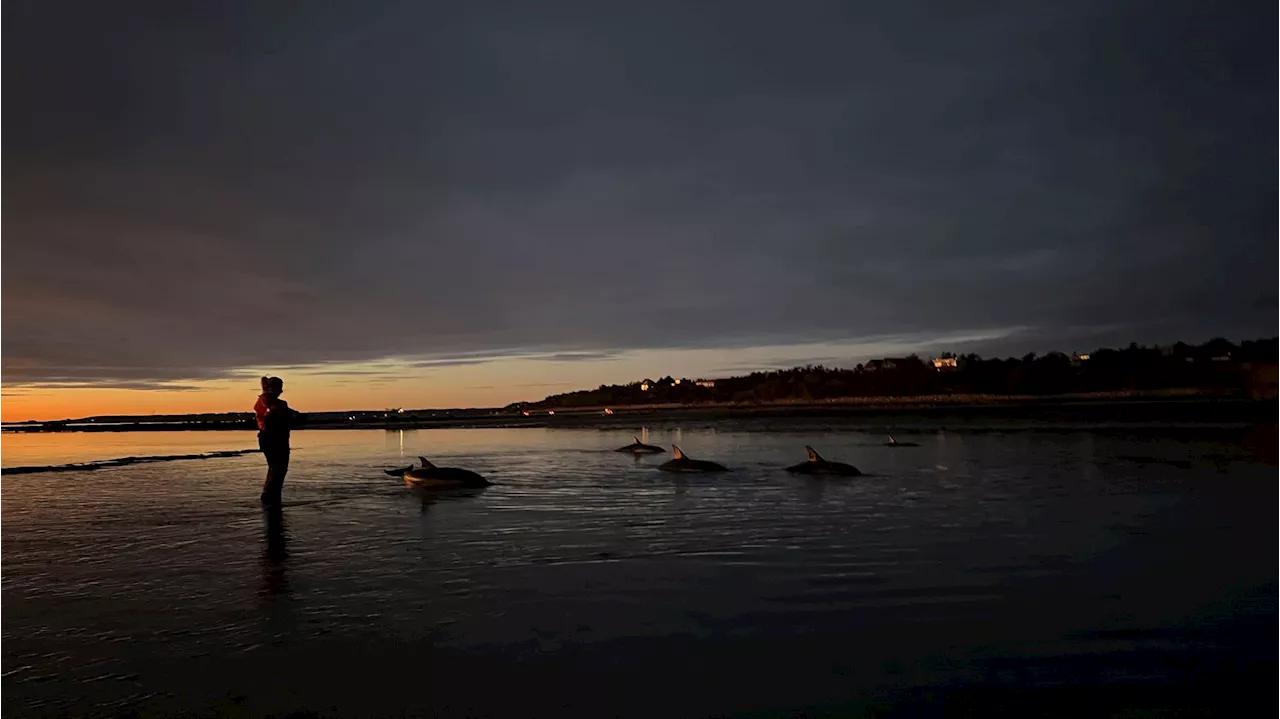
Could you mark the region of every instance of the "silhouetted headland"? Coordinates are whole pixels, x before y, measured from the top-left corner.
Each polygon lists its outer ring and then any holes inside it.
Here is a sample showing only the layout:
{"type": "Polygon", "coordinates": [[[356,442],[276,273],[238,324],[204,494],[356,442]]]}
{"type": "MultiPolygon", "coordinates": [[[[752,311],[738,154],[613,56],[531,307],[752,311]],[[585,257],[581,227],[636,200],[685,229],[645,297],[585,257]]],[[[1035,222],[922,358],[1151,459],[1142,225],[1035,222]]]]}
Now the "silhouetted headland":
{"type": "Polygon", "coordinates": [[[1232,343],[1219,338],[1196,347],[1182,343],[1160,347],[1131,346],[1121,350],[1105,349],[1068,355],[1060,352],[1003,359],[945,353],[928,361],[917,356],[876,359],[846,369],[812,365],[725,378],[694,379],[667,377],[549,396],[538,402],[513,404],[508,409],[531,412],[577,408],[607,408],[662,405],[785,404],[866,403],[971,403],[1078,397],[1101,399],[1159,392],[1275,399],[1277,378],[1277,338],[1232,343]]]}

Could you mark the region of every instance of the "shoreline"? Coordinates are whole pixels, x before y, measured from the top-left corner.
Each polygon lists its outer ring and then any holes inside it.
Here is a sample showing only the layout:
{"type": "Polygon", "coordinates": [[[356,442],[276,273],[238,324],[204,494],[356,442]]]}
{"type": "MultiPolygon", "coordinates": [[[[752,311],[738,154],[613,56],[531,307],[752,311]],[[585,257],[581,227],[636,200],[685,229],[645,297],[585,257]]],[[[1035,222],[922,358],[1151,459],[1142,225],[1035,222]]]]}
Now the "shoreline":
{"type": "MultiPolygon", "coordinates": [[[[420,416],[391,420],[313,419],[293,431],[352,429],[412,430],[425,429],[588,427],[627,427],[637,422],[715,421],[745,419],[865,418],[902,413],[931,415],[952,414],[959,416],[1006,412],[1025,415],[1098,412],[1111,408],[1211,408],[1216,420],[1224,414],[1237,417],[1237,421],[1277,421],[1276,399],[1255,399],[1235,393],[1196,389],[1170,390],[1093,392],[1046,396],[1024,395],[933,395],[898,397],[854,397],[817,401],[787,400],[764,403],[659,404],[618,406],[606,415],[603,407],[569,408],[523,412],[510,410],[443,410],[420,416]]],[[[73,421],[73,426],[18,425],[4,428],[3,433],[133,432],[146,431],[254,431],[240,421],[214,422],[195,420],[158,421],[139,418],[137,422],[96,423],[73,421]]]]}

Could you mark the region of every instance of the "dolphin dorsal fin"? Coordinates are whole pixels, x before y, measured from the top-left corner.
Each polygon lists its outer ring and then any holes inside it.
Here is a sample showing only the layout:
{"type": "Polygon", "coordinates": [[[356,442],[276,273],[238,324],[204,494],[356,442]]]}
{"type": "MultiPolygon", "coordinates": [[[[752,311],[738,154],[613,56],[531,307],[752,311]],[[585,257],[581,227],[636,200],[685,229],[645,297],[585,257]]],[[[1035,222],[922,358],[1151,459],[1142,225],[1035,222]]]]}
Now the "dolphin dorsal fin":
{"type": "Polygon", "coordinates": [[[435,465],[423,456],[418,456],[419,459],[424,469],[436,469],[435,465]]]}
{"type": "Polygon", "coordinates": [[[633,436],[634,444],[638,444],[636,445],[642,444],[641,439],[637,436],[633,436]]]}
{"type": "Polygon", "coordinates": [[[808,462],[820,462],[824,461],[822,457],[810,446],[806,446],[805,448],[808,454],[808,462]]]}
{"type": "Polygon", "coordinates": [[[686,457],[682,450],[676,445],[672,445],[673,447],[673,459],[685,459],[686,457]]]}

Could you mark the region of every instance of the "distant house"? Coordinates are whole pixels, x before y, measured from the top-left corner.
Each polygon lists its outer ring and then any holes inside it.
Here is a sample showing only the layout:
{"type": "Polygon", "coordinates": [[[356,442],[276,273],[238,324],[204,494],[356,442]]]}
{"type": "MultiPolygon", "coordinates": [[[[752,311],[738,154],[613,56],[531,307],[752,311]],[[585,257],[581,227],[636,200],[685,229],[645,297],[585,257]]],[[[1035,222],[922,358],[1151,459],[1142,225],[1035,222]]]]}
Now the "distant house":
{"type": "Polygon", "coordinates": [[[941,357],[932,359],[932,363],[936,370],[940,371],[949,370],[954,370],[958,368],[958,362],[956,358],[952,357],[941,357]]]}
{"type": "Polygon", "coordinates": [[[646,378],[640,384],[640,389],[643,391],[649,391],[654,384],[653,380],[646,378]]]}
{"type": "Polygon", "coordinates": [[[1086,353],[1081,354],[1073,354],[1070,359],[1070,363],[1077,366],[1084,362],[1088,361],[1090,358],[1090,354],[1086,353]]]}
{"type": "Polygon", "coordinates": [[[700,379],[694,382],[696,386],[710,388],[714,388],[716,384],[716,380],[706,379],[700,379]]]}
{"type": "Polygon", "coordinates": [[[882,359],[875,359],[868,361],[863,368],[868,371],[875,371],[892,370],[906,361],[898,358],[884,358],[882,359]]]}

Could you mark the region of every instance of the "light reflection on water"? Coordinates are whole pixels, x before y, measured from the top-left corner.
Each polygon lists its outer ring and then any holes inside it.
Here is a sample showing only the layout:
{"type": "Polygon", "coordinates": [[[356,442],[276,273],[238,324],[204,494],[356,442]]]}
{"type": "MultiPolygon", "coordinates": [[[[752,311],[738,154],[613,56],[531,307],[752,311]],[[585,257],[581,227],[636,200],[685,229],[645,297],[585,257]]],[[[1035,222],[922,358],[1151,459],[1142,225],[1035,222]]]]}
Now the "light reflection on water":
{"type": "MultiPolygon", "coordinates": [[[[329,706],[347,696],[338,688],[354,671],[390,712],[430,704],[412,667],[428,649],[511,662],[555,685],[583,671],[600,672],[599,683],[680,678],[691,713],[849,698],[883,686],[1000,679],[999,660],[1017,657],[1021,681],[1081,681],[1080,671],[1110,677],[1179,678],[1143,652],[1240,659],[1263,647],[1274,657],[1276,587],[1272,561],[1240,561],[1240,548],[1274,541],[1275,467],[1257,463],[1246,437],[1206,440],[1131,438],[1080,432],[921,433],[918,448],[883,448],[883,437],[839,427],[764,432],[733,424],[719,428],[535,429],[298,432],[283,512],[265,515],[255,501],[266,468],[259,455],[6,477],[3,496],[4,711],[16,715],[212,706],[230,693],[265,706],[329,706]],[[485,473],[496,485],[461,495],[415,493],[380,471],[419,456],[485,473]],[[611,452],[634,436],[730,466],[728,475],[671,477],[654,470],[664,457],[635,458],[611,452]],[[821,481],[788,475],[781,468],[802,460],[806,443],[872,476],[821,481]]],[[[252,432],[5,435],[5,467],[252,446],[252,432]]]]}

